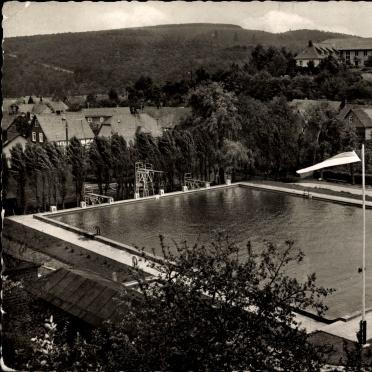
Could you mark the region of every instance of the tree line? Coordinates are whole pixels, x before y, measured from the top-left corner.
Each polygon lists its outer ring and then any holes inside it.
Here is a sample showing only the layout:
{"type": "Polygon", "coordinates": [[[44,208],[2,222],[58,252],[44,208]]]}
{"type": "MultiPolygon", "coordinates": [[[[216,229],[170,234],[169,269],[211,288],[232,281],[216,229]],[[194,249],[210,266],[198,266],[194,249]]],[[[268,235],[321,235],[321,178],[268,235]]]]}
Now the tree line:
{"type": "Polygon", "coordinates": [[[295,170],[322,160],[339,152],[355,149],[358,144],[358,138],[353,125],[337,119],[336,113],[326,104],[311,108],[301,115],[288,105],[285,97],[276,97],[269,101],[261,101],[243,93],[237,94],[224,88],[221,83],[204,82],[189,92],[188,101],[192,113],[180,124],[171,130],[166,130],[158,139],[147,133],[137,133],[134,141],[129,143],[116,134],[109,138],[98,137],[86,148],[74,137],[65,150],[51,143],[43,145],[28,144],[24,151],[20,145],[11,149],[11,173],[16,181],[19,207],[24,211],[26,203],[25,193],[26,187],[33,190],[36,208],[45,210],[49,205],[65,205],[69,181],[73,183],[76,202],[82,201],[84,184],[88,179],[98,184],[100,194],[108,194],[110,182],[116,182],[117,186],[115,198],[120,199],[134,196],[134,165],[137,160],[151,163],[155,169],[165,171],[163,176],[157,184],[170,192],[180,187],[185,173],[191,172],[193,177],[218,184],[225,182],[225,178],[240,179],[257,175],[285,180],[295,175],[295,170]]]}
{"type": "Polygon", "coordinates": [[[128,106],[136,110],[146,105],[161,106],[174,106],[185,105],[190,92],[202,83],[209,83],[216,82],[223,85],[226,90],[231,91],[238,95],[243,94],[262,101],[269,101],[278,96],[284,96],[287,100],[300,99],[325,99],[346,102],[364,103],[372,101],[372,83],[363,79],[359,71],[351,69],[345,64],[339,62],[332,56],[326,57],[316,68],[312,62],[306,67],[297,67],[293,54],[284,48],[280,49],[274,47],[264,48],[258,44],[253,50],[248,62],[241,64],[231,64],[228,68],[213,70],[202,66],[189,73],[188,79],[169,81],[162,85],[155,83],[150,76],[142,75],[131,85],[127,85],[128,98],[124,100],[119,100],[115,89],[111,89],[108,93],[108,99],[100,100],[93,99],[94,95],[90,94],[86,100],[90,107],[103,107],[112,105],[128,106]]]}
{"type": "MultiPolygon", "coordinates": [[[[191,65],[169,78],[158,79],[152,74],[139,73],[125,82],[120,76],[107,69],[90,73],[83,68],[79,68],[74,75],[59,75],[52,79],[49,73],[44,79],[39,79],[26,87],[28,71],[19,73],[19,67],[13,68],[13,60],[6,68],[10,70],[5,76],[5,91],[8,96],[16,96],[28,94],[69,96],[75,94],[88,96],[85,106],[89,103],[89,107],[122,106],[140,107],[143,102],[147,105],[177,106],[186,104],[188,93],[202,81],[217,82],[223,84],[226,89],[231,90],[238,94],[243,91],[256,99],[269,100],[278,95],[284,95],[288,100],[305,98],[314,99],[344,100],[351,101],[360,100],[368,101],[372,100],[372,84],[362,78],[361,71],[350,67],[331,56],[327,57],[316,68],[312,62],[306,67],[296,67],[295,54],[285,48],[271,47],[265,47],[258,45],[248,51],[244,50],[244,58],[236,59],[238,63],[221,61],[212,65],[208,64],[191,65]],[[107,93],[107,99],[95,100],[93,92],[107,93]],[[18,79],[19,75],[23,77],[21,81],[8,87],[8,79],[18,79]],[[128,92],[128,99],[118,99],[119,93],[128,92]]],[[[39,71],[40,67],[29,64],[27,68],[32,70],[36,69],[32,76],[44,75],[39,71]]],[[[79,105],[74,104],[73,110],[77,110],[79,105]]],[[[232,52],[240,47],[236,46],[231,48],[232,52]]],[[[150,68],[142,71],[152,71],[150,68]]]]}

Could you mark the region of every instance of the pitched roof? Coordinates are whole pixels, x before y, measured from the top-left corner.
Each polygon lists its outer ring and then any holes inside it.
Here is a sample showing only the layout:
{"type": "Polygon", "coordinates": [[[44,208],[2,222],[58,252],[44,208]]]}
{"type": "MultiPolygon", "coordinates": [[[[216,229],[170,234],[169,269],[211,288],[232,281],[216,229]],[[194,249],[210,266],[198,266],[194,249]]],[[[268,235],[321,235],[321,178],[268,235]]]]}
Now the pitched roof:
{"type": "MultiPolygon", "coordinates": [[[[114,298],[118,296],[120,289],[124,287],[120,283],[105,279],[92,272],[77,270],[70,270],[61,268],[39,279],[27,288],[31,293],[70,314],[81,319],[86,322],[95,326],[101,325],[103,321],[110,319],[113,320],[117,319],[116,309],[117,307],[114,298]]],[[[140,298],[140,294],[133,290],[127,288],[127,295],[140,298]]]]}
{"type": "Polygon", "coordinates": [[[17,140],[17,143],[23,143],[24,145],[29,142],[27,140],[27,139],[20,134],[15,134],[10,138],[9,138],[3,143],[2,147],[2,151],[4,151],[8,148],[12,148],[15,144],[12,144],[13,141],[17,140]]]}
{"type": "Polygon", "coordinates": [[[319,43],[319,45],[325,45],[323,46],[329,45],[338,50],[355,50],[372,49],[372,38],[366,38],[354,37],[352,38],[341,38],[329,39],[322,41],[324,42],[319,43]]]}
{"type": "Polygon", "coordinates": [[[134,141],[135,137],[137,131],[148,133],[150,133],[155,137],[160,136],[162,132],[158,126],[155,119],[144,113],[136,114],[136,115],[128,113],[129,114],[125,114],[115,115],[111,118],[111,124],[103,124],[98,134],[99,136],[108,137],[115,133],[121,136],[125,139],[127,143],[134,141]]]}
{"type": "Polygon", "coordinates": [[[46,104],[51,108],[53,112],[60,111],[64,111],[68,110],[68,107],[64,102],[60,101],[51,101],[46,104]]]}
{"type": "Polygon", "coordinates": [[[337,117],[339,119],[343,121],[349,112],[353,107],[357,107],[359,105],[349,104],[347,103],[340,111],[337,117]]]}
{"type": "Polygon", "coordinates": [[[82,109],[82,112],[85,117],[108,117],[113,116],[119,114],[130,114],[130,112],[129,107],[103,107],[101,108],[88,108],[82,109]]]}
{"type": "Polygon", "coordinates": [[[18,112],[21,113],[28,113],[26,112],[32,113],[34,108],[35,104],[19,104],[18,108],[18,112]]]}
{"type": "Polygon", "coordinates": [[[44,133],[48,141],[54,142],[57,141],[66,141],[66,129],[65,124],[62,119],[63,117],[66,119],[68,126],[68,134],[69,138],[75,137],[79,139],[93,139],[94,135],[89,125],[84,116],[80,113],[65,113],[64,115],[48,114],[44,114],[36,115],[38,122],[44,133]]]}
{"type": "MultiPolygon", "coordinates": [[[[35,104],[38,103],[40,103],[40,96],[31,95],[32,99],[35,104]]],[[[18,99],[25,102],[22,103],[28,103],[30,96],[23,96],[25,97],[21,97],[18,99]]],[[[47,102],[51,101],[51,97],[46,97],[42,96],[42,102],[45,103],[49,103],[47,102]]]]}
{"type": "Polygon", "coordinates": [[[340,111],[337,117],[341,120],[344,120],[351,110],[356,111],[354,110],[359,109],[363,110],[366,109],[370,110],[372,107],[372,106],[369,106],[357,104],[351,104],[347,103],[340,111]]]}
{"type": "Polygon", "coordinates": [[[51,111],[49,107],[48,107],[46,103],[42,102],[37,102],[39,103],[34,104],[32,111],[32,113],[37,114],[47,113],[51,111]]]}
{"type": "Polygon", "coordinates": [[[355,122],[356,127],[368,128],[372,128],[372,108],[355,108],[351,110],[355,115],[356,115],[359,120],[359,122],[355,122]]]}
{"type": "Polygon", "coordinates": [[[146,113],[155,119],[157,123],[160,128],[173,128],[177,125],[187,116],[191,113],[191,109],[188,107],[164,107],[158,108],[148,106],[144,108],[144,113],[146,113]]]}
{"type": "Polygon", "coordinates": [[[318,45],[314,43],[313,45],[309,46],[309,45],[296,56],[295,59],[323,59],[328,55],[331,53],[323,48],[316,47],[318,45]]]}
{"type": "Polygon", "coordinates": [[[13,122],[17,116],[15,115],[11,115],[7,112],[4,112],[3,110],[1,122],[1,127],[3,130],[7,130],[13,122]]]}

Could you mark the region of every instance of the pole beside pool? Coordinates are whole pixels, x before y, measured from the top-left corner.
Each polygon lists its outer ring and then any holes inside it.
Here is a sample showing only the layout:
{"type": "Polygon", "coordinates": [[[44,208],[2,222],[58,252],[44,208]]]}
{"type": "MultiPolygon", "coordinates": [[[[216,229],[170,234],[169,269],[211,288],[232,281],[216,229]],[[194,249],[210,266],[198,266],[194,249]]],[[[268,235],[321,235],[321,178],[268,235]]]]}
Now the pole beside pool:
{"type": "Polygon", "coordinates": [[[362,319],[360,325],[360,329],[361,341],[362,345],[365,345],[367,341],[367,323],[365,319],[365,308],[366,286],[366,265],[365,261],[366,251],[366,219],[365,196],[365,146],[366,145],[362,144],[361,157],[362,155],[362,196],[363,232],[362,262],[362,319]]]}

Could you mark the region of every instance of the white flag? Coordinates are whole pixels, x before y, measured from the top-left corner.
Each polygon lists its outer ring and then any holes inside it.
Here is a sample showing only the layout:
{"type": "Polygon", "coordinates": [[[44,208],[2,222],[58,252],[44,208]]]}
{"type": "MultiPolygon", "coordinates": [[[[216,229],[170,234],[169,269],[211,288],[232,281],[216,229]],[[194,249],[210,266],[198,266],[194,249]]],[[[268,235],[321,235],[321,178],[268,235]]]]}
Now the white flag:
{"type": "Polygon", "coordinates": [[[328,159],[324,161],[314,165],[297,171],[298,174],[302,174],[329,167],[346,164],[357,162],[361,161],[357,154],[356,155],[355,151],[350,151],[352,152],[347,152],[339,154],[328,159]]]}

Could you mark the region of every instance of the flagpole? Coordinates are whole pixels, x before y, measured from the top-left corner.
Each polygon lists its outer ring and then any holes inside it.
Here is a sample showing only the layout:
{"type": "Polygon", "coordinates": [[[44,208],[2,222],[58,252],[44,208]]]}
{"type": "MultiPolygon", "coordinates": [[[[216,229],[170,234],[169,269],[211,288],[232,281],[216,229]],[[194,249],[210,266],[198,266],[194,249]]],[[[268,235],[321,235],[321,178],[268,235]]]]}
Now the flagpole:
{"type": "Polygon", "coordinates": [[[366,145],[362,144],[362,151],[361,155],[362,159],[362,192],[363,226],[363,244],[362,261],[363,259],[362,266],[362,280],[363,284],[362,295],[362,314],[361,327],[362,345],[366,344],[367,332],[367,323],[365,319],[365,307],[366,287],[365,289],[366,283],[366,266],[365,262],[366,248],[366,219],[365,196],[365,146],[366,145]]]}

